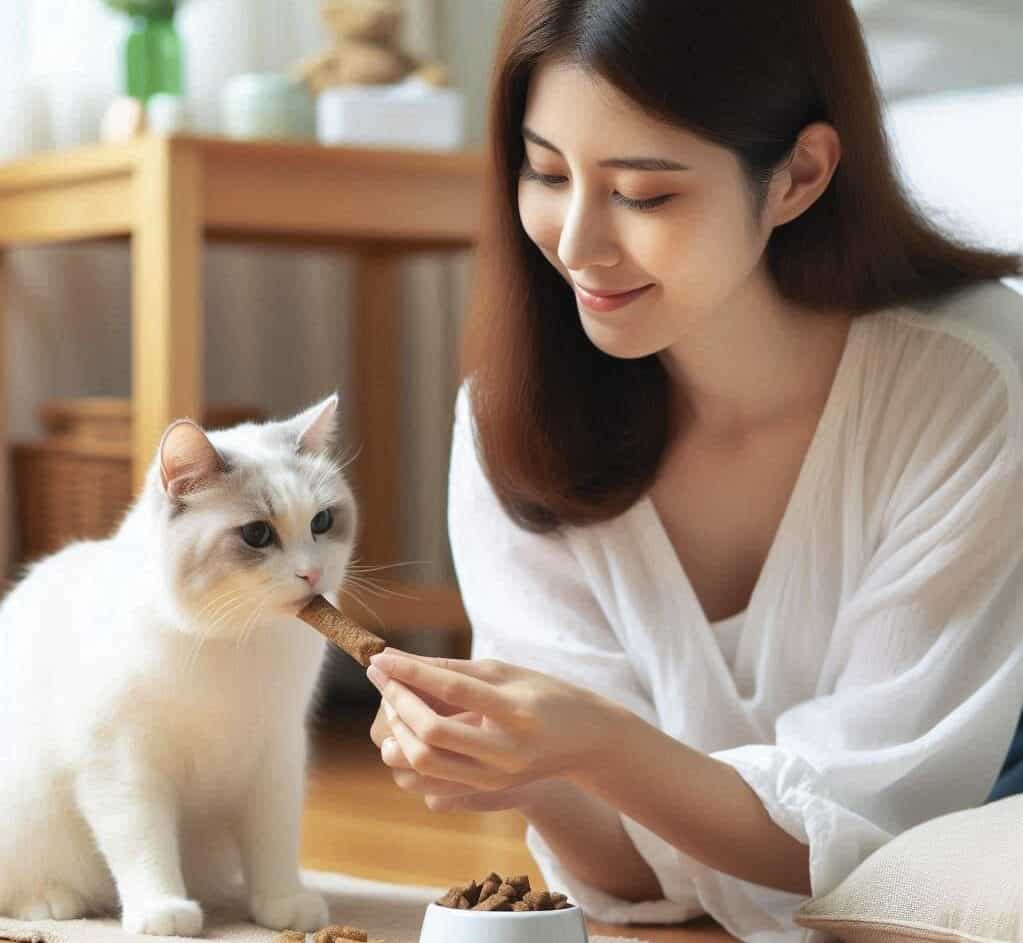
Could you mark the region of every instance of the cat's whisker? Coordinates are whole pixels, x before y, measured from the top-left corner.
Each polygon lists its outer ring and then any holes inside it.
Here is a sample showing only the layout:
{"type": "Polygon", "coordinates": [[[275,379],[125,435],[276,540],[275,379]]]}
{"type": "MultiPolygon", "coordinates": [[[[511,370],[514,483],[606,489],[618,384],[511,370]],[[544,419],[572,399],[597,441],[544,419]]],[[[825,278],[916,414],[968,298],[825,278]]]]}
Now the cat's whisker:
{"type": "Polygon", "coordinates": [[[239,605],[244,603],[245,597],[252,591],[246,587],[228,591],[217,598],[220,605],[199,620],[200,631],[211,635],[213,630],[219,626],[239,605]]]}
{"type": "MultiPolygon", "coordinates": [[[[276,588],[272,581],[267,580],[264,584],[266,588],[252,607],[235,637],[235,644],[236,650],[241,648],[248,638],[250,633],[258,618],[264,605],[273,594],[276,588]]],[[[256,590],[250,591],[250,596],[254,594],[256,590]]]]}
{"type": "Polygon", "coordinates": [[[348,569],[359,573],[372,572],[406,566],[423,565],[427,565],[432,561],[424,560],[411,560],[409,561],[402,561],[389,564],[377,565],[372,565],[356,562],[350,563],[348,569]]]}
{"type": "Polygon", "coordinates": [[[380,627],[383,627],[383,622],[379,616],[351,590],[342,586],[339,592],[343,596],[349,596],[365,610],[369,613],[380,627]]]}
{"type": "Polygon", "coordinates": [[[348,578],[356,585],[376,596],[391,597],[399,597],[415,601],[417,597],[413,595],[398,592],[381,585],[376,582],[360,576],[350,574],[348,578]]]}
{"type": "Polygon", "coordinates": [[[347,467],[357,460],[363,449],[363,445],[360,443],[355,452],[349,459],[339,459],[339,472],[343,474],[347,467]]]}
{"type": "Polygon", "coordinates": [[[244,605],[248,590],[235,590],[218,597],[222,600],[224,596],[230,594],[232,598],[218,608],[217,617],[211,621],[205,620],[198,623],[199,630],[196,636],[196,643],[190,654],[186,664],[186,674],[190,674],[194,670],[202,648],[207,641],[214,636],[220,625],[228,619],[244,605]]]}
{"type": "Polygon", "coordinates": [[[241,590],[234,588],[221,593],[204,603],[197,612],[194,618],[194,623],[198,630],[195,634],[195,641],[186,657],[184,665],[184,671],[187,676],[193,671],[201,649],[208,636],[206,629],[206,612],[216,606],[224,605],[224,599],[233,599],[240,594],[241,590]]]}
{"type": "Polygon", "coordinates": [[[276,586],[271,584],[258,603],[240,635],[241,643],[245,643],[253,632],[264,609],[273,596],[276,590],[276,586]]]}
{"type": "Polygon", "coordinates": [[[200,622],[206,619],[208,615],[213,615],[213,610],[219,607],[220,604],[237,598],[250,591],[245,588],[234,587],[221,593],[209,600],[200,608],[196,614],[196,621],[200,622]]]}
{"type": "Polygon", "coordinates": [[[244,602],[246,593],[242,592],[237,594],[226,600],[222,600],[218,606],[197,619],[200,632],[207,631],[214,627],[219,627],[227,614],[232,612],[239,604],[244,602]]]}

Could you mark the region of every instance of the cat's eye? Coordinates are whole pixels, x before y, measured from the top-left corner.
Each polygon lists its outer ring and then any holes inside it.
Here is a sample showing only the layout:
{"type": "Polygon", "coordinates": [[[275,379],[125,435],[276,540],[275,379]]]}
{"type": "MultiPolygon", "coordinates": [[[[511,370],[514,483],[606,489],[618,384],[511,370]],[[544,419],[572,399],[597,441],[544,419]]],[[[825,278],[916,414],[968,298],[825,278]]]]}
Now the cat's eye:
{"type": "Polygon", "coordinates": [[[311,521],[311,530],[314,535],[323,534],[330,530],[333,524],[333,517],[331,511],[326,509],[317,513],[311,521]]]}
{"type": "Polygon", "coordinates": [[[264,521],[255,521],[242,526],[241,533],[243,540],[250,546],[258,549],[263,548],[269,545],[273,539],[274,533],[273,529],[270,524],[264,521]]]}

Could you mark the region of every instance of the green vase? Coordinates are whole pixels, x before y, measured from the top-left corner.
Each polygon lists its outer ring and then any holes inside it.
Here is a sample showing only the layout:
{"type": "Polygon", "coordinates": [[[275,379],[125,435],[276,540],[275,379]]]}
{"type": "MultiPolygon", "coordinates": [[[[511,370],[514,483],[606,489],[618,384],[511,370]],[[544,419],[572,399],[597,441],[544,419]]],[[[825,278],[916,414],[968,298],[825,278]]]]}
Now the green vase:
{"type": "Polygon", "coordinates": [[[125,82],[127,94],[145,103],[153,95],[158,93],[183,94],[183,65],[182,44],[174,24],[174,14],[172,8],[164,12],[136,16],[133,20],[133,25],[125,43],[125,82]]]}

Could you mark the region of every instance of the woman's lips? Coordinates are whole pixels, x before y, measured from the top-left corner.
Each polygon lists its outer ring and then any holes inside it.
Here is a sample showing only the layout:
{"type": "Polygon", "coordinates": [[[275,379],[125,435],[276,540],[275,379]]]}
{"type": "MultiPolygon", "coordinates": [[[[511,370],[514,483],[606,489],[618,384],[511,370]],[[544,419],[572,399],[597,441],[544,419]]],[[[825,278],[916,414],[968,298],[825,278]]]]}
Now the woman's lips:
{"type": "Polygon", "coordinates": [[[598,312],[610,312],[629,304],[654,285],[648,284],[637,289],[613,294],[603,293],[599,295],[591,292],[578,285],[574,285],[578,301],[588,309],[598,312]]]}

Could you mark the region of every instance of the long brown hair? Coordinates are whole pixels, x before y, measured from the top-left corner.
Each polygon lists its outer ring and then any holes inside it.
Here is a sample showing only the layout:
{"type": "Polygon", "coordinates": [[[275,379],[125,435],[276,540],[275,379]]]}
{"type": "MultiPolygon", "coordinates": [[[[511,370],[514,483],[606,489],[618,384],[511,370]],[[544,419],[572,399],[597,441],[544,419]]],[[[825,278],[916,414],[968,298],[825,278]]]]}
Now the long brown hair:
{"type": "Polygon", "coordinates": [[[521,526],[539,531],[606,520],[626,510],[652,485],[673,429],[667,377],[657,355],[631,360],[606,355],[588,340],[579,321],[573,292],[526,235],[519,218],[517,188],[525,153],[521,130],[530,78],[541,57],[562,56],[609,81],[651,114],[705,137],[737,154],[754,192],[762,196],[773,170],[788,156],[804,126],[818,120],[834,125],[842,141],[842,160],[826,191],[802,216],[773,231],[765,254],[769,270],[782,296],[807,306],[842,307],[856,314],[939,295],[972,283],[1020,272],[1020,258],[966,246],[936,229],[911,203],[894,175],[877,92],[860,26],[849,0],[508,0],[491,85],[488,159],[476,279],[463,353],[481,460],[503,506],[521,526]]]}

